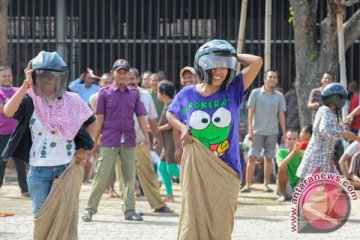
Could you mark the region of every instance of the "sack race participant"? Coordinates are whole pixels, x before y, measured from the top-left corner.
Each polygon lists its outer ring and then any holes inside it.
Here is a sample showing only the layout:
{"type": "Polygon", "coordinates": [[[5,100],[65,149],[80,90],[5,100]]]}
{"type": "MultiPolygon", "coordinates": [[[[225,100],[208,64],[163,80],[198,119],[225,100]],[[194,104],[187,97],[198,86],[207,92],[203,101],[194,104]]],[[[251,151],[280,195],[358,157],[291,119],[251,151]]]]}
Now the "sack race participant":
{"type": "Polygon", "coordinates": [[[182,201],[178,235],[178,239],[231,239],[237,202],[236,201],[242,177],[238,141],[239,109],[247,90],[257,75],[262,65],[262,58],[248,54],[238,54],[231,44],[223,40],[213,40],[200,47],[195,56],[194,64],[198,77],[202,81],[198,84],[185,87],[177,94],[169,108],[167,115],[170,124],[180,131],[182,140],[186,143],[184,147],[184,152],[181,162],[181,191],[182,201]],[[248,66],[236,75],[236,66],[237,61],[248,66]]]}
{"type": "Polygon", "coordinates": [[[8,117],[12,117],[20,123],[12,134],[2,156],[5,160],[12,156],[18,157],[29,161],[30,169],[27,178],[28,186],[33,208],[34,218],[34,239],[77,239],[77,231],[79,196],[82,179],[82,175],[79,164],[84,162],[87,158],[87,150],[93,149],[93,143],[89,133],[94,133],[96,126],[96,120],[91,110],[77,94],[65,91],[68,79],[68,67],[58,53],[41,51],[37,56],[29,62],[25,70],[26,79],[21,87],[4,106],[4,114],[8,117]]]}

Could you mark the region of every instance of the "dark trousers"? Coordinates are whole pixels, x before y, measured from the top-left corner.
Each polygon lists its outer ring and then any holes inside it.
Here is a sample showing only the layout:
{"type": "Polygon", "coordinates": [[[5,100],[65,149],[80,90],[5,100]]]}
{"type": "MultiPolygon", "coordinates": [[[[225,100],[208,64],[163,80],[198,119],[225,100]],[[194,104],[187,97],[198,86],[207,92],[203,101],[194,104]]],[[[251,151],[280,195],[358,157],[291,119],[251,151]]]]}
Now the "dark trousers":
{"type": "MultiPolygon", "coordinates": [[[[20,159],[14,158],[13,158],[16,168],[18,180],[18,183],[22,193],[28,192],[28,188],[26,180],[26,162],[20,159]]],[[[0,159],[0,189],[3,183],[5,173],[5,169],[7,165],[7,161],[5,161],[2,159],[0,159]]],[[[2,153],[10,137],[10,135],[0,135],[0,154],[2,153]]]]}

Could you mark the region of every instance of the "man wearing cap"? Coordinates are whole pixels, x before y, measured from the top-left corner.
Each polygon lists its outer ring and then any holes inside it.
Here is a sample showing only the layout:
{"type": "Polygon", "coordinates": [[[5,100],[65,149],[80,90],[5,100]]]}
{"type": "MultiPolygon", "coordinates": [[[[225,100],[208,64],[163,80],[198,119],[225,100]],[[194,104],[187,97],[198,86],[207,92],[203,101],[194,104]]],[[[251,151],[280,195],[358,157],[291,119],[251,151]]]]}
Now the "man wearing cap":
{"type": "Polygon", "coordinates": [[[194,68],[189,66],[185,66],[187,67],[182,68],[180,72],[180,82],[183,88],[184,87],[188,85],[193,85],[197,83],[198,83],[198,79],[194,68]]]}
{"type": "Polygon", "coordinates": [[[102,195],[111,177],[115,167],[117,156],[119,153],[121,161],[121,170],[123,178],[123,195],[125,220],[143,221],[143,218],[135,212],[135,205],[134,192],[136,168],[136,138],[133,115],[135,114],[139,123],[140,128],[144,136],[143,144],[149,148],[149,140],[145,118],[144,117],[147,113],[143,104],[140,100],[140,93],[135,89],[126,85],[129,78],[128,72],[130,68],[129,63],[123,59],[119,59],[114,62],[113,67],[113,73],[114,83],[107,87],[101,89],[99,95],[95,113],[98,120],[98,128],[95,136],[95,140],[101,134],[101,145],[99,155],[95,169],[95,174],[89,199],[86,207],[81,218],[88,223],[92,220],[92,215],[96,213],[102,195]]]}
{"type": "MultiPolygon", "coordinates": [[[[191,85],[197,84],[199,81],[196,72],[194,68],[189,66],[185,66],[187,67],[182,68],[180,72],[180,80],[181,86],[182,88],[191,85]]],[[[178,163],[180,163],[182,156],[182,142],[180,139],[180,132],[174,129],[173,134],[174,136],[175,150],[174,154],[176,159],[178,163]]]]}

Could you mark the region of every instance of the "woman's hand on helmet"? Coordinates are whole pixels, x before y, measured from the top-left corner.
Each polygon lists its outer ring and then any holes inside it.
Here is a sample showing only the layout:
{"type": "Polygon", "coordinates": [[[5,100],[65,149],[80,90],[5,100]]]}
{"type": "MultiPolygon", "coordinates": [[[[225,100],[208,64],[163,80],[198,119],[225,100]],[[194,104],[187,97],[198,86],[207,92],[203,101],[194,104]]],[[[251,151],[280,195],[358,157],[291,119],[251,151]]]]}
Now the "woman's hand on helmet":
{"type": "Polygon", "coordinates": [[[33,81],[32,74],[34,71],[34,69],[31,69],[31,62],[30,60],[27,66],[24,70],[25,77],[25,81],[29,82],[28,83],[28,84],[33,85],[33,81]]]}

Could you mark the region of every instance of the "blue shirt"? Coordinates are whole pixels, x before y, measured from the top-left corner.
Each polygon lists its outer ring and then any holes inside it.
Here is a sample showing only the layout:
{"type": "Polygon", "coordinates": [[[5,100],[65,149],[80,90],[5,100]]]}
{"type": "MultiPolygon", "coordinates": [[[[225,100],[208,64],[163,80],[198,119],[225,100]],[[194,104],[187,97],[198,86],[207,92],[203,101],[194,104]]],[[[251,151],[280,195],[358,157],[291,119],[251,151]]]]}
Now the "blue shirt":
{"type": "Polygon", "coordinates": [[[89,105],[89,100],[90,96],[96,93],[100,90],[100,87],[94,84],[93,84],[88,88],[86,88],[84,83],[80,83],[80,80],[78,79],[74,81],[69,85],[69,89],[74,92],[78,94],[85,102],[85,103],[89,105]]]}

